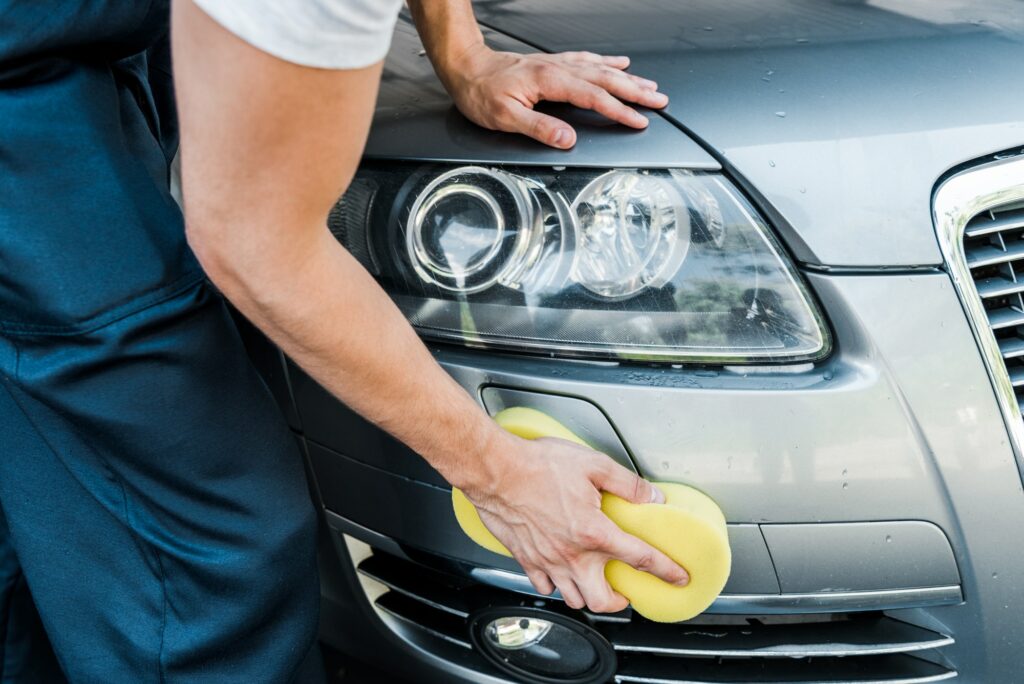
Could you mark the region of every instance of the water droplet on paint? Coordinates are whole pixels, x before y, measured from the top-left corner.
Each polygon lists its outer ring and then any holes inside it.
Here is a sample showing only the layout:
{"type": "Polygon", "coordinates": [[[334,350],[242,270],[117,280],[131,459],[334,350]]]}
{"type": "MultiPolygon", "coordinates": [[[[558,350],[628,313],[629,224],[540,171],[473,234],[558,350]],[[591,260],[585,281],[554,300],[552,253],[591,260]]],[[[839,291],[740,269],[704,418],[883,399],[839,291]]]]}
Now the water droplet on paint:
{"type": "Polygon", "coordinates": [[[892,538],[890,535],[886,535],[885,537],[885,541],[886,543],[890,543],[892,542],[892,538]]]}
{"type": "Polygon", "coordinates": [[[786,112],[784,111],[779,111],[775,112],[775,115],[780,118],[785,118],[786,116],[786,112]]]}
{"type": "Polygon", "coordinates": [[[670,468],[670,462],[668,461],[663,461],[661,464],[663,470],[669,470],[670,468]]]}
{"type": "Polygon", "coordinates": [[[776,165],[774,161],[770,159],[768,163],[770,167],[774,168],[776,165]]]}
{"type": "Polygon", "coordinates": [[[843,482],[842,485],[842,489],[846,490],[849,486],[847,482],[843,482]]]}

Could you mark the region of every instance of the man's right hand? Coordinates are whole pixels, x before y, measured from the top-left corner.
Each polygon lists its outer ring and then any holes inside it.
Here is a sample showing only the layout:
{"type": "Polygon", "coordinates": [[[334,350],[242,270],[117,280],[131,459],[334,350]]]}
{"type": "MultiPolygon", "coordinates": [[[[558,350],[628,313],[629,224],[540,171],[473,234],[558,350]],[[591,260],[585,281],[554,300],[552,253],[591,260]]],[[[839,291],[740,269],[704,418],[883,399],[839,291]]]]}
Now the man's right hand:
{"type": "Polygon", "coordinates": [[[606,491],[634,503],[664,503],[664,495],[657,488],[599,452],[559,439],[524,440],[506,433],[487,460],[496,465],[486,481],[462,489],[477,508],[485,525],[512,553],[539,592],[549,594],[557,587],[568,606],[579,609],[585,606],[594,612],[616,612],[627,608],[628,600],[613,590],[605,579],[604,566],[611,559],[618,559],[673,584],[684,585],[690,580],[685,570],[658,549],[618,528],[601,510],[601,491],[606,491]]]}

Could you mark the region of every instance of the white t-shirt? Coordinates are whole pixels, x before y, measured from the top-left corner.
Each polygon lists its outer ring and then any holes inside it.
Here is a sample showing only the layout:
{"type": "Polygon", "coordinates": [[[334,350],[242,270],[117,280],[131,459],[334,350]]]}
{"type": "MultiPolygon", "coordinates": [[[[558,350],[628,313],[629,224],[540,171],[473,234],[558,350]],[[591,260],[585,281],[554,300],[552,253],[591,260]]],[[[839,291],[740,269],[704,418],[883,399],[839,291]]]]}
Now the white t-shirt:
{"type": "Polygon", "coordinates": [[[396,22],[403,0],[193,0],[196,4],[214,20],[246,42],[280,59],[306,66],[333,69],[350,69],[368,66],[384,58],[388,50],[396,22]]]}

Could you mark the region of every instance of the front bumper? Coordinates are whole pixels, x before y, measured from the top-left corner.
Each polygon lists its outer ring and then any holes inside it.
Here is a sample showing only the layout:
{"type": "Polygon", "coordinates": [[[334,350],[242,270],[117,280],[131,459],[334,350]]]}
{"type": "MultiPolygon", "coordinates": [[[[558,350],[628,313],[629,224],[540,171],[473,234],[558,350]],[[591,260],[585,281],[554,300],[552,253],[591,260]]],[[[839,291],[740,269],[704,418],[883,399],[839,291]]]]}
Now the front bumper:
{"type": "MultiPolygon", "coordinates": [[[[705,649],[693,647],[681,626],[655,632],[638,618],[618,625],[636,645],[662,644],[669,652],[620,652],[620,681],[936,681],[957,675],[965,681],[1015,681],[1024,640],[1017,626],[1024,606],[1024,547],[1013,534],[1024,522],[1021,476],[985,369],[947,273],[930,271],[896,275],[808,275],[811,285],[835,322],[836,353],[822,364],[783,368],[671,368],[571,362],[449,348],[435,349],[437,359],[470,393],[482,399],[485,387],[580,399],[599,409],[630,462],[647,478],[692,482],[718,500],[732,525],[735,571],[723,599],[695,622],[721,634],[705,649]],[[849,650],[849,620],[857,620],[864,648],[849,650]],[[781,647],[802,643],[804,656],[781,647]],[[730,633],[733,624],[757,626],[730,633]]],[[[324,639],[422,681],[505,681],[474,652],[457,643],[458,623],[432,624],[435,614],[409,602],[408,576],[422,566],[444,571],[437,582],[417,585],[429,603],[443,603],[445,581],[469,581],[491,601],[534,600],[513,563],[476,548],[457,530],[444,481],[420,458],[348,411],[299,370],[288,367],[295,426],[304,438],[327,515],[324,639]],[[362,579],[354,566],[373,550],[362,579]]]]}

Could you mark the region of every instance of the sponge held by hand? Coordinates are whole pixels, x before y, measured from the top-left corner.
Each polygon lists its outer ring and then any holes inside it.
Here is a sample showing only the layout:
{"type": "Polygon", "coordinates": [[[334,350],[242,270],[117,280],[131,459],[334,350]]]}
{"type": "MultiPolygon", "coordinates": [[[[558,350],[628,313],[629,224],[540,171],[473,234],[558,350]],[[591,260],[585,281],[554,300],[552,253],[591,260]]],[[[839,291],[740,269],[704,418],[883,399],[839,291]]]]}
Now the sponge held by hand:
{"type": "MultiPolygon", "coordinates": [[[[640,571],[618,560],[611,560],[606,564],[605,575],[610,585],[629,600],[634,610],[648,619],[659,622],[676,622],[691,619],[708,608],[722,591],[730,573],[731,557],[724,515],[713,499],[693,488],[679,483],[654,483],[666,496],[665,504],[634,504],[608,493],[602,495],[602,511],[624,531],[642,539],[667,555],[686,569],[690,576],[690,583],[682,587],[670,584],[648,573],[640,571]]],[[[536,410],[516,406],[498,413],[494,418],[501,427],[523,438],[557,437],[585,445],[585,442],[556,420],[536,410]]],[[[457,521],[465,533],[479,545],[493,552],[511,557],[510,553],[484,525],[472,503],[457,489],[453,489],[453,505],[457,521]]]]}

